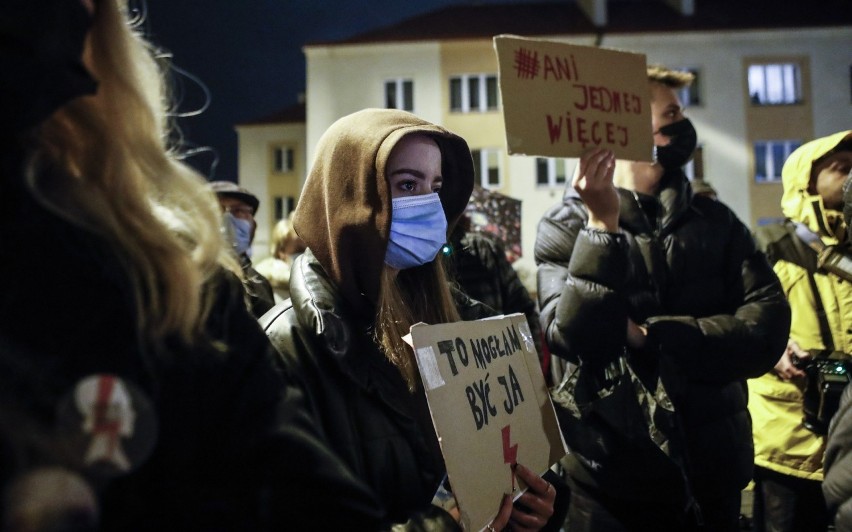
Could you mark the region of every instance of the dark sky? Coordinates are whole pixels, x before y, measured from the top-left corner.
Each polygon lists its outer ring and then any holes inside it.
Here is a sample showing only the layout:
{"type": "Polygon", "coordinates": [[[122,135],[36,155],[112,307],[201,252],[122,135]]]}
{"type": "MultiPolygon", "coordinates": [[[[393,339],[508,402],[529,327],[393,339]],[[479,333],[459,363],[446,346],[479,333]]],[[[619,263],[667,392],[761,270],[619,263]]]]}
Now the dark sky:
{"type": "MultiPolygon", "coordinates": [[[[210,92],[209,106],[202,114],[178,119],[186,147],[211,147],[217,152],[219,159],[214,178],[237,180],[237,137],[234,124],[259,118],[296,103],[298,94],[305,90],[305,60],[301,49],[304,43],[340,39],[448,5],[464,3],[472,0],[315,0],[146,0],[136,0],[135,5],[145,4],[147,19],[143,26],[154,43],[172,53],[174,64],[200,80],[210,92]]],[[[181,102],[178,111],[185,112],[198,110],[205,102],[204,91],[188,77],[178,75],[176,89],[181,102]]],[[[210,152],[202,152],[187,160],[209,178],[214,159],[210,152]]]]}

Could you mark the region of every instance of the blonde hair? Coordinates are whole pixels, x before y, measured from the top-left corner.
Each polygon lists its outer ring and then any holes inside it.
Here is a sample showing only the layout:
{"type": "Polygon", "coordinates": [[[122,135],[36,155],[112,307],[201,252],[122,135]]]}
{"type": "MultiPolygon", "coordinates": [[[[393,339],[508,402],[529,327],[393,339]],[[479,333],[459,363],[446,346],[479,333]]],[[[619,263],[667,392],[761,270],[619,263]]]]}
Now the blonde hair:
{"type": "Polygon", "coordinates": [[[39,144],[28,174],[28,183],[36,199],[70,222],[97,233],[112,244],[133,287],[140,339],[158,343],[171,335],[191,343],[199,337],[209,305],[202,286],[221,263],[238,273],[239,269],[220,236],[218,207],[203,178],[178,160],[168,147],[167,96],[161,70],[147,41],[130,26],[123,0],[98,1],[83,60],[98,84],[97,94],[71,100],[42,125],[39,144]]]}
{"type": "Polygon", "coordinates": [[[649,81],[661,84],[672,89],[680,89],[689,86],[693,82],[695,77],[692,73],[683,71],[673,70],[658,64],[653,64],[647,66],[647,76],[649,81]]]}
{"type": "Polygon", "coordinates": [[[382,269],[376,321],[375,338],[387,358],[401,373],[411,391],[416,389],[418,381],[413,352],[410,346],[403,341],[402,337],[408,334],[411,326],[419,322],[434,324],[454,322],[461,320],[450,289],[440,254],[434,261],[418,267],[397,271],[386,265],[382,269]]]}
{"type": "Polygon", "coordinates": [[[292,223],[293,212],[291,212],[287,219],[282,219],[277,222],[272,231],[271,239],[270,254],[274,257],[283,260],[287,260],[292,254],[304,252],[306,248],[305,244],[296,233],[292,223]]]}

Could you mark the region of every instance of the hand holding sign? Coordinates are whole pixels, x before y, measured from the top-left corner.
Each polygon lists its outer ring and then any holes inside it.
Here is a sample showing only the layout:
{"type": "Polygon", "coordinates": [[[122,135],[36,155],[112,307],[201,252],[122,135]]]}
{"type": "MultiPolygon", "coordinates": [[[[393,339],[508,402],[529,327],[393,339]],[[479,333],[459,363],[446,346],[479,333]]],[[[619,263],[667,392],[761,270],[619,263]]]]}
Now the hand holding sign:
{"type": "Polygon", "coordinates": [[[544,527],[554,510],[554,504],[556,496],[556,490],[552,485],[529,469],[521,464],[517,464],[514,469],[519,479],[528,486],[528,490],[519,497],[516,503],[510,519],[511,529],[515,531],[536,531],[544,527]]]}
{"type": "Polygon", "coordinates": [[[613,182],[615,159],[613,152],[602,148],[592,148],[584,153],[580,158],[579,169],[572,181],[572,185],[588,209],[589,215],[588,227],[614,232],[618,230],[618,220],[620,200],[613,182]]]}
{"type": "Polygon", "coordinates": [[[515,314],[501,318],[436,325],[417,324],[411,328],[411,339],[436,431],[439,437],[450,483],[461,512],[461,521],[466,530],[480,530],[488,524],[505,526],[508,514],[504,503],[496,517],[494,504],[504,494],[509,493],[511,518],[522,531],[531,523],[545,523],[553,510],[553,488],[538,476],[564,455],[566,450],[540,367],[525,315],[515,314]],[[511,498],[516,498],[524,508],[511,508],[511,498]]]}

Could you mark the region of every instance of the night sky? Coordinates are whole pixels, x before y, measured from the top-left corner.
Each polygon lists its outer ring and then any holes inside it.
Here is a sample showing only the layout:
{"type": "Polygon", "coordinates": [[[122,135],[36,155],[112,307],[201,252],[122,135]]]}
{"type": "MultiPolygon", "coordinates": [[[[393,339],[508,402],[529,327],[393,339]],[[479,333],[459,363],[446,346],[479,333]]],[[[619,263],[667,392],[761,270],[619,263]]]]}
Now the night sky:
{"type": "MultiPolygon", "coordinates": [[[[207,150],[190,157],[186,160],[209,178],[237,180],[237,137],[233,124],[254,120],[296,103],[298,94],[305,91],[305,60],[301,48],[305,43],[340,39],[448,5],[465,3],[471,0],[425,0],[417,2],[406,0],[146,0],[132,0],[130,5],[142,6],[147,15],[143,27],[150,40],[171,54],[175,66],[201,81],[210,93],[209,107],[202,113],[177,119],[186,149],[211,148],[218,154],[218,164],[214,164],[214,155],[207,150]]],[[[175,74],[175,90],[180,102],[178,112],[187,113],[200,109],[206,100],[203,89],[189,77],[175,74]]],[[[496,4],[507,0],[490,0],[496,4]]]]}

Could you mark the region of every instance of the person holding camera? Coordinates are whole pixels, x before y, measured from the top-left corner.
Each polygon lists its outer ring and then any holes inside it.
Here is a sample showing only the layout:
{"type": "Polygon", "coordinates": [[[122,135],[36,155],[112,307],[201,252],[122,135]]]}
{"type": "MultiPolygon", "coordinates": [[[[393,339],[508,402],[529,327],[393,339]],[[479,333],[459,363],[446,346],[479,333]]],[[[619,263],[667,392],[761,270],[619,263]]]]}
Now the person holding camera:
{"type": "Polygon", "coordinates": [[[849,263],[850,247],[845,237],[847,227],[842,216],[844,183],[852,167],[852,131],[844,131],[806,143],[791,154],[782,168],[783,187],[782,208],[787,219],[783,223],[763,226],[756,231],[756,239],[771,261],[791,305],[792,317],[789,341],[773,370],[749,382],[749,408],[752,415],[755,447],[755,478],[754,517],[756,530],[787,531],[825,531],[830,521],[821,487],[827,428],[848,379],[848,360],[852,353],[852,283],[852,272],[844,271],[844,264],[849,263]]]}

